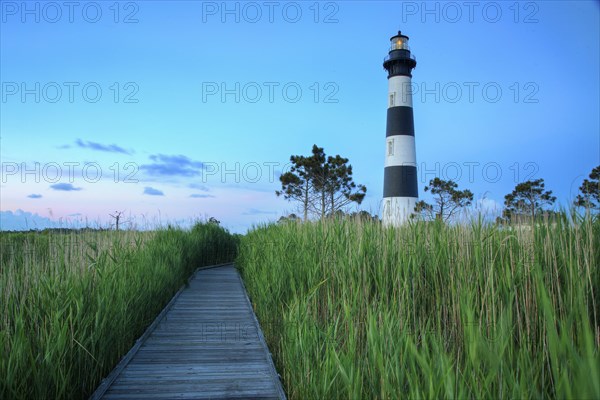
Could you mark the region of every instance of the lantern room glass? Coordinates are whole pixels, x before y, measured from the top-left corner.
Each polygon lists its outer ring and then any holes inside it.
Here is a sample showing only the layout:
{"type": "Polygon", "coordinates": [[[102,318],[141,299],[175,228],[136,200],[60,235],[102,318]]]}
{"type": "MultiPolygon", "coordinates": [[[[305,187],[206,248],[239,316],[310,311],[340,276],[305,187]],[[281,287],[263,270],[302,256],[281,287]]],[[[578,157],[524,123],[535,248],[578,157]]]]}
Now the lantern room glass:
{"type": "Polygon", "coordinates": [[[405,36],[396,36],[391,39],[391,50],[397,50],[399,49],[410,50],[409,47],[408,42],[409,38],[405,36]]]}

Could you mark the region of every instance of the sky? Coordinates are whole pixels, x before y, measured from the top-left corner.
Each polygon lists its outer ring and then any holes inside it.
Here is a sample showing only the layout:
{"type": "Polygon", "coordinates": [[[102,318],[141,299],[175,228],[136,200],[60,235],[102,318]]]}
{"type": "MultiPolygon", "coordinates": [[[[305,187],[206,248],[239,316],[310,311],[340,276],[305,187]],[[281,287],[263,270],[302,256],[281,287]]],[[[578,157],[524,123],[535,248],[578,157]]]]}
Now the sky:
{"type": "Polygon", "coordinates": [[[424,188],[432,178],[451,179],[475,194],[474,208],[487,213],[500,213],[505,195],[521,182],[542,177],[561,205],[571,204],[583,179],[600,163],[600,6],[598,1],[455,1],[268,1],[260,2],[186,1],[27,2],[2,0],[0,30],[0,159],[2,170],[0,186],[0,229],[39,229],[52,226],[108,226],[115,211],[123,211],[127,227],[146,228],[168,223],[186,225],[199,218],[215,217],[232,232],[244,233],[248,228],[296,211],[296,205],[276,196],[281,172],[288,169],[291,154],[308,154],[315,143],[328,154],[349,157],[356,183],[367,185],[367,196],[359,208],[380,214],[383,184],[387,98],[387,75],[381,64],[389,49],[389,38],[400,30],[407,35],[418,64],[413,72],[413,95],[419,198],[430,199],[424,188]]]}

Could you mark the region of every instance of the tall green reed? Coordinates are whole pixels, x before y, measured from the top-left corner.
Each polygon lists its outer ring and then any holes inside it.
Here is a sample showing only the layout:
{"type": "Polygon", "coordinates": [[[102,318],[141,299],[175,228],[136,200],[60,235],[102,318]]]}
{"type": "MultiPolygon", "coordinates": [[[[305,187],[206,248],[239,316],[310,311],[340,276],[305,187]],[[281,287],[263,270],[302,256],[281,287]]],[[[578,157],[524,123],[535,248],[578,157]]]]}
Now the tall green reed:
{"type": "Polygon", "coordinates": [[[412,224],[399,229],[385,228],[376,222],[335,220],[304,224],[294,223],[258,227],[243,238],[237,261],[290,398],[361,398],[436,397],[600,398],[598,353],[600,337],[598,303],[600,252],[600,223],[587,220],[574,223],[561,219],[534,227],[498,227],[478,220],[469,225],[447,226],[437,222],[412,224]]]}
{"type": "Polygon", "coordinates": [[[179,288],[197,267],[231,261],[235,258],[237,239],[215,224],[197,224],[190,230],[167,228],[153,232],[109,232],[0,234],[0,399],[58,398],[87,398],[127,351],[179,288]]]}

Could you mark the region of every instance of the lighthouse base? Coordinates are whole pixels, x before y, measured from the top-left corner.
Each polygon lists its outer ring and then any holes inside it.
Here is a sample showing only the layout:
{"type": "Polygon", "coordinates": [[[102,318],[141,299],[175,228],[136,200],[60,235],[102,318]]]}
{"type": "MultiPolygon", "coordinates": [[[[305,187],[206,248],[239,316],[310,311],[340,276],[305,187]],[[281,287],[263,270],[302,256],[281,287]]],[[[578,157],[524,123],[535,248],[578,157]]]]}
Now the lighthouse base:
{"type": "Polygon", "coordinates": [[[415,197],[389,197],[383,199],[382,221],[384,226],[392,226],[396,227],[404,224],[415,214],[414,210],[418,199],[415,197]]]}

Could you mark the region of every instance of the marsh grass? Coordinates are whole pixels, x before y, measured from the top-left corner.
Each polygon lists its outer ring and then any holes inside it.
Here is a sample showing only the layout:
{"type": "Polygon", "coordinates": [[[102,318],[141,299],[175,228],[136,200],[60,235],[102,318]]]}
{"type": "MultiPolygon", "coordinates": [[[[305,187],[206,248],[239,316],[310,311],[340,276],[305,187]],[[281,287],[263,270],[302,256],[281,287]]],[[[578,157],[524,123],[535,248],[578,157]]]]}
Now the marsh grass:
{"type": "Polygon", "coordinates": [[[237,246],[236,239],[220,227],[210,224],[197,224],[190,230],[167,228],[152,232],[120,231],[49,233],[0,233],[0,399],[16,399],[87,398],[115,365],[197,267],[230,261],[234,259],[237,246]]]}
{"type": "Polygon", "coordinates": [[[289,399],[326,398],[600,398],[600,337],[598,300],[600,255],[600,223],[585,220],[574,223],[560,219],[528,229],[494,226],[477,220],[469,225],[448,226],[438,223],[417,223],[398,229],[384,228],[378,223],[348,220],[335,220],[304,224],[292,223],[257,227],[242,239],[237,263],[272,351],[289,399]]]}

